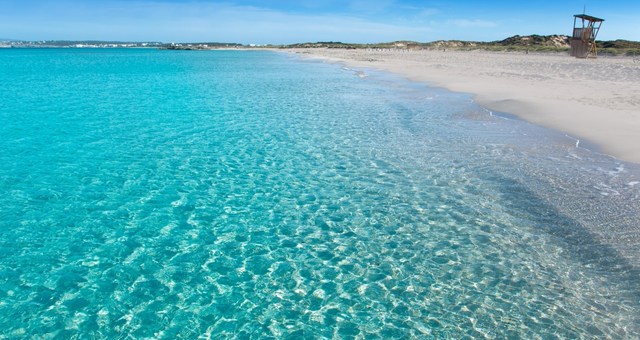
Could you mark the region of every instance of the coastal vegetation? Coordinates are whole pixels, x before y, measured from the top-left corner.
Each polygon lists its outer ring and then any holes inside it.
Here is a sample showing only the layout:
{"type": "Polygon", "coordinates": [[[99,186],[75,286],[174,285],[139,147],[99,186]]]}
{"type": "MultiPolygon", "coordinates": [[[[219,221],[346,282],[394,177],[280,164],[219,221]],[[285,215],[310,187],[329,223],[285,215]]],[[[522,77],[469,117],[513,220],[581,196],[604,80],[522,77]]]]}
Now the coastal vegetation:
{"type": "MultiPolygon", "coordinates": [[[[441,40],[424,43],[412,41],[399,41],[383,43],[369,44],[358,44],[338,42],[331,42],[301,43],[282,46],[284,48],[332,48],[355,49],[399,49],[414,50],[418,49],[441,50],[480,50],[514,52],[568,52],[570,47],[570,38],[565,35],[532,35],[524,36],[516,35],[503,40],[487,42],[452,40],[441,40]]],[[[621,56],[622,55],[633,56],[640,55],[640,42],[624,40],[615,40],[613,41],[597,41],[597,46],[600,54],[605,55],[621,56]]]]}

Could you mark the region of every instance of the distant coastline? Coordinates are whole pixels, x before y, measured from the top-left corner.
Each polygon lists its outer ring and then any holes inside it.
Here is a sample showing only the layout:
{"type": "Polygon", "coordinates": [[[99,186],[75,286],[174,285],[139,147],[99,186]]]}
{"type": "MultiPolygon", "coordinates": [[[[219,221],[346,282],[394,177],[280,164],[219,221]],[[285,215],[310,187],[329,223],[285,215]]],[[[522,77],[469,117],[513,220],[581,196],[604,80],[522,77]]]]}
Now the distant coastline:
{"type": "Polygon", "coordinates": [[[4,47],[5,48],[130,48],[149,47],[156,48],[164,44],[160,42],[132,42],[110,41],[80,41],[58,40],[26,41],[18,40],[0,40],[0,48],[4,47]]]}
{"type": "MultiPolygon", "coordinates": [[[[132,42],[114,41],[100,41],[90,40],[86,41],[52,40],[30,41],[7,39],[0,39],[0,48],[155,48],[169,50],[211,50],[225,48],[235,48],[252,49],[275,48],[287,49],[296,48],[366,49],[428,50],[478,50],[524,52],[567,52],[569,48],[569,37],[565,35],[530,35],[524,36],[516,35],[502,40],[488,42],[453,40],[440,40],[429,42],[403,41],[386,42],[370,44],[337,42],[333,41],[309,42],[282,45],[274,44],[247,44],[223,42],[185,42],[171,43],[151,41],[132,42]]],[[[621,55],[636,56],[640,55],[640,42],[624,40],[613,40],[611,41],[597,41],[599,54],[604,55],[621,55]]]]}

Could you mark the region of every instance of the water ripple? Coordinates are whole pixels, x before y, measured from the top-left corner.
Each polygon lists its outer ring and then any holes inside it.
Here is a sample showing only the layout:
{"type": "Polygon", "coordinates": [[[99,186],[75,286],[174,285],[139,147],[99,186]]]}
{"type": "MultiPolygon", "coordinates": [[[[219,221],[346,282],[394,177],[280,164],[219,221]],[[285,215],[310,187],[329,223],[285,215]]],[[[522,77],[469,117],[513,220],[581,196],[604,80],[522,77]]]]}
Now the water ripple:
{"type": "Polygon", "coordinates": [[[9,99],[1,102],[0,205],[0,313],[1,337],[71,338],[76,337],[195,338],[199,337],[384,338],[523,338],[634,337],[638,335],[638,224],[638,168],[575,146],[575,140],[522,122],[491,115],[464,96],[424,87],[367,70],[364,78],[338,66],[300,61],[279,54],[225,51],[196,53],[141,50],[52,51],[0,50],[0,89],[9,99]]]}

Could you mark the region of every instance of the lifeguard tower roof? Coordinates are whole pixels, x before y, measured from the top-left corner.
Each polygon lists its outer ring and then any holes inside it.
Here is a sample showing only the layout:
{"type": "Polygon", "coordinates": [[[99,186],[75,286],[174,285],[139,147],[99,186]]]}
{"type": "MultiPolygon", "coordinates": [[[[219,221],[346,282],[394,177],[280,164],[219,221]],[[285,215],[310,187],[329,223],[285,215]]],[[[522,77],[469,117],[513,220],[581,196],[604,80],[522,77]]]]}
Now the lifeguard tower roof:
{"type": "Polygon", "coordinates": [[[584,14],[578,14],[574,15],[574,17],[594,22],[602,22],[606,20],[599,18],[584,14]]]}

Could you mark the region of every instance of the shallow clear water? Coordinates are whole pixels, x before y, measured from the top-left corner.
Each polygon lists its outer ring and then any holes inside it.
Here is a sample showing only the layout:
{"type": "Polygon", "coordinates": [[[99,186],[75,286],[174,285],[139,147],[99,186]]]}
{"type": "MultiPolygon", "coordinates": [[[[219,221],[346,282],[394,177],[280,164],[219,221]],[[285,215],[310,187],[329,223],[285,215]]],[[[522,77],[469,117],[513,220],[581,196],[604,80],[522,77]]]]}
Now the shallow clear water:
{"type": "Polygon", "coordinates": [[[640,335],[639,227],[639,168],[576,146],[572,138],[486,111],[465,96],[414,84],[388,75],[303,60],[281,53],[224,51],[190,52],[144,50],[0,50],[0,337],[136,337],[172,338],[223,337],[427,337],[519,338],[634,337],[640,335]]]}

